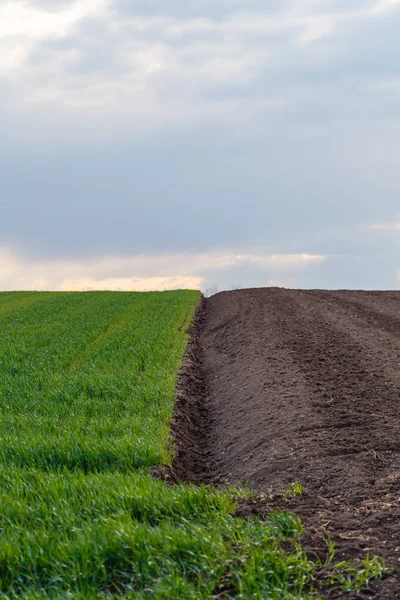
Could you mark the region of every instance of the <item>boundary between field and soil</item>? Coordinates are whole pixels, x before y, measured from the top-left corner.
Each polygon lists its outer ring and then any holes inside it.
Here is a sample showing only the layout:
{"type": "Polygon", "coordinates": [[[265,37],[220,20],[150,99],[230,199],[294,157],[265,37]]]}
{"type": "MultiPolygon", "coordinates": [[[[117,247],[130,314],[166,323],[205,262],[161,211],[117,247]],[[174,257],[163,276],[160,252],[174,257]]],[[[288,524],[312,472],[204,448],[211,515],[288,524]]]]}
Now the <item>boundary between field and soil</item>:
{"type": "Polygon", "coordinates": [[[174,479],[194,483],[202,482],[206,478],[207,458],[207,435],[206,435],[208,412],[205,401],[206,393],[206,383],[203,368],[203,355],[200,340],[201,333],[204,323],[206,304],[206,299],[202,295],[195,312],[193,322],[188,332],[190,336],[183,358],[182,364],[177,376],[175,403],[171,424],[171,451],[173,455],[172,471],[174,479]]]}

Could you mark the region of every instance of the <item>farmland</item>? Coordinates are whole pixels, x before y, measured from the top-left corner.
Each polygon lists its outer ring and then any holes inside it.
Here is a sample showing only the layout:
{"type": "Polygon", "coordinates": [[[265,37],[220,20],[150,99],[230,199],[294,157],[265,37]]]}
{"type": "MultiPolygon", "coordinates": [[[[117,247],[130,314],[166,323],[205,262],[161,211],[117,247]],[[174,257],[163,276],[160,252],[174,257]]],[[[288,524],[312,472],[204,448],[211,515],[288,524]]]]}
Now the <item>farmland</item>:
{"type": "Polygon", "coordinates": [[[0,470],[0,591],[3,598],[89,598],[122,596],[135,598],[204,597],[226,587],[245,598],[270,588],[272,597],[281,597],[291,589],[300,589],[309,576],[308,559],[298,550],[290,557],[281,549],[281,540],[299,535],[300,525],[290,514],[272,515],[267,523],[232,518],[235,494],[182,485],[171,487],[151,477],[149,467],[172,461],[168,426],[173,408],[176,376],[187,341],[187,331],[199,298],[197,291],[155,294],[103,293],[67,294],[4,293],[0,295],[0,383],[1,407],[0,470]],[[232,560],[236,561],[235,574],[229,575],[232,560]],[[265,569],[275,575],[263,578],[265,569]],[[297,584],[290,583],[297,574],[297,584]]]}
{"type": "Polygon", "coordinates": [[[168,422],[173,406],[175,377],[185,345],[185,330],[190,323],[197,296],[193,294],[172,295],[88,294],[37,295],[20,294],[10,297],[4,294],[0,307],[2,334],[0,342],[1,403],[2,435],[0,441],[0,462],[4,464],[48,470],[123,471],[167,461],[168,422]]]}
{"type": "Polygon", "coordinates": [[[221,293],[207,299],[199,341],[199,350],[203,355],[202,375],[207,387],[206,405],[207,475],[209,481],[227,481],[238,484],[247,482],[251,488],[262,493],[270,488],[281,489],[296,481],[304,485],[304,493],[285,504],[301,518],[306,530],[311,532],[313,550],[320,547],[322,538],[328,533],[341,557],[363,557],[371,553],[384,558],[390,573],[381,581],[375,580],[364,597],[391,600],[400,596],[399,542],[400,534],[400,369],[400,291],[360,291],[292,290],[276,288],[261,288],[221,293]]]}
{"type": "Polygon", "coordinates": [[[366,568],[370,574],[379,573],[381,567],[368,559],[354,575],[347,563],[336,568],[312,561],[298,542],[303,529],[298,519],[285,510],[265,510],[240,516],[238,506],[257,501],[253,492],[243,486],[218,488],[181,483],[169,485],[152,477],[152,468],[173,463],[169,425],[173,411],[176,379],[188,338],[187,332],[200,296],[198,292],[183,291],[156,293],[0,293],[0,396],[1,400],[0,477],[0,598],[212,598],[298,598],[315,597],[311,590],[324,573],[326,581],[349,588],[360,586],[366,578],[366,568]]]}

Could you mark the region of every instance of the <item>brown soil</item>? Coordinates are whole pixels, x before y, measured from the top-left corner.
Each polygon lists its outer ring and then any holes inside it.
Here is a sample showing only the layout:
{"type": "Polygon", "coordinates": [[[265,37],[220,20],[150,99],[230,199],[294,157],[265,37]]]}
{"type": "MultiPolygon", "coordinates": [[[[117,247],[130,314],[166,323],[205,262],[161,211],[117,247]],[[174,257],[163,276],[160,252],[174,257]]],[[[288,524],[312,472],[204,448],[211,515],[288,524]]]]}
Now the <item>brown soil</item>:
{"type": "Polygon", "coordinates": [[[304,496],[287,501],[268,495],[239,507],[242,514],[264,511],[272,505],[285,504],[301,517],[307,532],[309,546],[318,551],[322,548],[325,531],[329,534],[343,557],[357,557],[372,552],[384,557],[392,573],[360,598],[400,598],[400,292],[304,291],[265,288],[220,293],[206,300],[200,315],[180,383],[180,399],[176,415],[176,432],[186,423],[178,443],[177,469],[186,479],[216,483],[246,483],[259,492],[286,488],[293,481],[302,482],[306,491],[304,496]]]}

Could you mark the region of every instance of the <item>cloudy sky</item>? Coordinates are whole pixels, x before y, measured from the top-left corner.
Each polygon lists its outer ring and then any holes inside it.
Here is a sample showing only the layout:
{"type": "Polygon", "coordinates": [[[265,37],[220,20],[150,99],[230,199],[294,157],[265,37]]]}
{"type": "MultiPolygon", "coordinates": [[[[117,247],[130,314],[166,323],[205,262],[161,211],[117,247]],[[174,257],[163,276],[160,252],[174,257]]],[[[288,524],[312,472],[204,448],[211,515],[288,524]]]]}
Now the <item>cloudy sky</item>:
{"type": "Polygon", "coordinates": [[[0,0],[0,289],[161,289],[198,286],[204,290],[267,285],[334,288],[400,288],[400,0],[92,0],[0,0]]]}

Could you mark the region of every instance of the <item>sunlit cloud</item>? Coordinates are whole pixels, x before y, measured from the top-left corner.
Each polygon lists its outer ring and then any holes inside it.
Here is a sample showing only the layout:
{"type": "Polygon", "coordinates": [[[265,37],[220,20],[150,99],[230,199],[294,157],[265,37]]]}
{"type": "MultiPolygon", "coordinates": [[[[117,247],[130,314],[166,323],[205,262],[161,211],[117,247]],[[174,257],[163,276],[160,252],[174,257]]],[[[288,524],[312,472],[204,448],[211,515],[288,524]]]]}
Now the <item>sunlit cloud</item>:
{"type": "Polygon", "coordinates": [[[13,38],[17,36],[24,36],[25,40],[34,39],[41,39],[62,37],[66,35],[77,22],[86,17],[103,13],[108,4],[107,0],[76,0],[51,12],[45,10],[33,5],[29,0],[7,0],[0,5],[0,39],[5,38],[13,38]]]}
{"type": "Polygon", "coordinates": [[[374,14],[384,13],[388,13],[392,11],[400,6],[400,0],[379,0],[373,8],[371,9],[371,13],[374,14]]]}
{"type": "Polygon", "coordinates": [[[395,232],[400,231],[400,222],[388,222],[386,223],[375,223],[367,225],[366,224],[363,228],[367,230],[374,231],[391,231],[395,232]]]}
{"type": "Polygon", "coordinates": [[[176,277],[122,278],[92,279],[84,278],[75,280],[65,279],[59,289],[62,291],[92,291],[96,290],[109,291],[159,291],[185,289],[200,289],[204,282],[203,278],[198,277],[194,277],[174,276],[176,277]]]}
{"type": "Polygon", "coordinates": [[[119,257],[118,256],[76,261],[36,261],[17,257],[7,249],[0,252],[0,290],[20,289],[25,290],[60,290],[65,291],[94,290],[139,291],[175,289],[205,289],[209,283],[206,279],[211,276],[218,278],[220,273],[232,271],[245,267],[279,274],[294,270],[299,273],[309,266],[320,264],[325,260],[323,256],[300,254],[287,255],[229,254],[215,252],[195,254],[184,254],[149,256],[119,257]]]}

